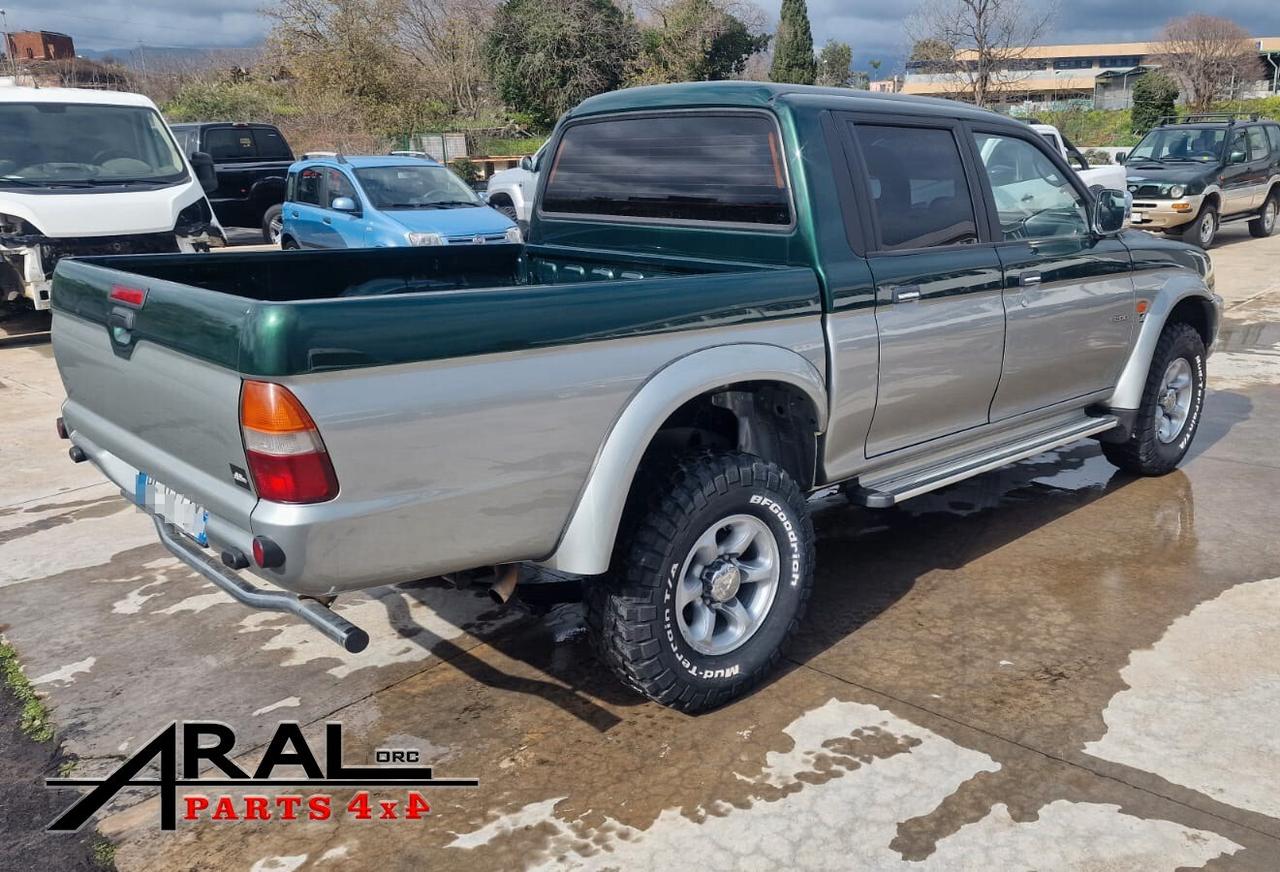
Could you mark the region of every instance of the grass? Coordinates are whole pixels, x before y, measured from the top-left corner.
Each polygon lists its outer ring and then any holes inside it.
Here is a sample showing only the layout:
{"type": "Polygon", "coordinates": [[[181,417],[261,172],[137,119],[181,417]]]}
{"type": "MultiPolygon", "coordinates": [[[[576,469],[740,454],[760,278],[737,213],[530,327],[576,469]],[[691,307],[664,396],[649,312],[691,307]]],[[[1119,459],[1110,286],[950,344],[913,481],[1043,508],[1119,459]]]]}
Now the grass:
{"type": "Polygon", "coordinates": [[[91,847],[93,863],[106,872],[114,872],[115,868],[116,846],[100,835],[94,837],[91,847]]]}
{"type": "Polygon", "coordinates": [[[24,734],[37,742],[44,743],[52,740],[55,735],[50,714],[44,703],[36,694],[19,663],[16,651],[8,642],[0,640],[0,677],[14,695],[20,706],[19,727],[24,734]]]}

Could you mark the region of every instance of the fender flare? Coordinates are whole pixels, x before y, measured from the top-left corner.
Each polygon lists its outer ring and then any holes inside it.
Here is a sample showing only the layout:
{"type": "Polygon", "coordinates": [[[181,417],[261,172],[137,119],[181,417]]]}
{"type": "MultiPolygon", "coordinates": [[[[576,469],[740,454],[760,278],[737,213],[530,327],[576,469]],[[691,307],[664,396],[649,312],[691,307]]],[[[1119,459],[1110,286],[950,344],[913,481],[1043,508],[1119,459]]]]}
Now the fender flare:
{"type": "Polygon", "coordinates": [[[817,415],[818,432],[825,430],[827,414],[826,384],[816,366],[796,351],[776,345],[743,343],[703,349],[676,360],[654,374],[633,394],[603,441],[555,551],[539,564],[560,571],[593,576],[607,571],[626,499],[643,454],[661,425],[681,404],[728,384],[752,381],[773,381],[788,384],[802,391],[812,402],[817,415]]]}
{"type": "MultiPolygon", "coordinates": [[[[1115,390],[1105,404],[1111,409],[1133,410],[1139,407],[1156,345],[1171,313],[1177,305],[1188,299],[1197,300],[1204,308],[1210,336],[1216,338],[1221,316],[1221,299],[1208,290],[1197,276],[1179,272],[1173,274],[1152,296],[1149,308],[1140,326],[1138,336],[1118,379],[1115,390]]],[[[1145,296],[1140,287],[1139,296],[1145,296]]],[[[1213,349],[1210,341],[1208,351],[1213,349]]]]}

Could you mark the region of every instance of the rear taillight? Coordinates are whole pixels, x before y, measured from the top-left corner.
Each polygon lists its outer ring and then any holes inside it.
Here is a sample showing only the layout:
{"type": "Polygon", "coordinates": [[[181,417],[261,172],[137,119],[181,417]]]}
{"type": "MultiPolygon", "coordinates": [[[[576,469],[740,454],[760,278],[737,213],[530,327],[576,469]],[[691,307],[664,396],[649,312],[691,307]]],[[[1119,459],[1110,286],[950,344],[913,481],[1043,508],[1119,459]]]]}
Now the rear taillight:
{"type": "Polygon", "coordinates": [[[323,502],[334,498],[339,490],[336,475],[320,435],[313,421],[297,398],[286,387],[273,383],[245,380],[242,391],[240,418],[248,466],[258,497],[268,501],[294,504],[323,502]]]}

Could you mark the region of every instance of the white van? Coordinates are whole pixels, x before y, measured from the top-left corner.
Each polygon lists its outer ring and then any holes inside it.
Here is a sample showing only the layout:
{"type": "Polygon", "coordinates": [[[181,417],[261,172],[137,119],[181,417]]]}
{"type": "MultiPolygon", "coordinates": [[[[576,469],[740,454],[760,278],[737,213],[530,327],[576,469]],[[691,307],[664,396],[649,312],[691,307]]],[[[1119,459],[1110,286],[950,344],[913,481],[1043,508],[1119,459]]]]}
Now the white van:
{"type": "Polygon", "coordinates": [[[49,308],[51,276],[58,260],[64,256],[194,251],[225,245],[225,236],[206,198],[204,188],[216,185],[211,161],[194,168],[180,150],[155,105],[142,95],[92,90],[3,86],[0,90],[0,306],[49,308]]]}

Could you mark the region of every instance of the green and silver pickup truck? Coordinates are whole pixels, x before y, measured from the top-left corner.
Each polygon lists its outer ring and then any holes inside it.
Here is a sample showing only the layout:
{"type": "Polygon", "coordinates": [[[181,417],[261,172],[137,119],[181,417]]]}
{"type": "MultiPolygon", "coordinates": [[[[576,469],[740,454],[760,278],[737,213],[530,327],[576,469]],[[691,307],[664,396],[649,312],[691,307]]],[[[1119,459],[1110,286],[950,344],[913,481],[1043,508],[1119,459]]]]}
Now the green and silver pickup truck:
{"type": "Polygon", "coordinates": [[[631,89],[590,98],[560,120],[546,154],[527,245],[64,259],[54,278],[53,346],[68,396],[58,423],[75,461],[90,460],[153,518],[163,543],[198,572],[249,606],[293,612],[354,652],[368,643],[332,600],[353,589],[493,567],[505,597],[524,562],[582,576],[600,657],[627,683],[653,699],[692,712],[741,695],[765,676],[799,626],[812,583],[816,547],[805,495],[836,484],[862,505],[881,508],[1087,436],[1120,468],[1151,476],[1173,470],[1196,433],[1220,311],[1207,256],[1184,244],[1125,230],[1122,192],[1091,193],[1033,129],[995,114],[944,101],[797,86],[719,82],[631,89]]]}

